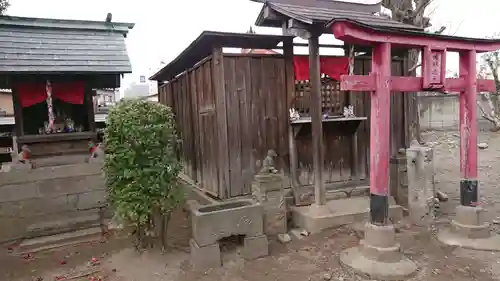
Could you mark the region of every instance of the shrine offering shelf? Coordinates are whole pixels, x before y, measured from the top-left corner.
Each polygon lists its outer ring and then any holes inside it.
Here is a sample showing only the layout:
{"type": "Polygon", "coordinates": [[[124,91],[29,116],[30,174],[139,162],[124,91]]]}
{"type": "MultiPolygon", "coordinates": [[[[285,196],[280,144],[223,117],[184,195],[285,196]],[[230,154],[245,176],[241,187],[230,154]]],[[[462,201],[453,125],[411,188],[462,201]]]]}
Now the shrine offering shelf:
{"type": "Polygon", "coordinates": [[[61,133],[42,135],[26,135],[18,137],[18,145],[19,147],[25,144],[29,146],[33,158],[40,158],[64,155],[86,154],[90,152],[88,147],[89,141],[95,141],[97,137],[96,132],[75,132],[73,133],[61,133]]]}
{"type": "MultiPolygon", "coordinates": [[[[329,118],[325,118],[322,120],[324,128],[324,130],[332,130],[340,135],[350,135],[355,133],[361,122],[367,120],[367,117],[331,117],[329,118]]],[[[293,129],[295,137],[299,134],[311,134],[311,126],[312,122],[311,117],[302,117],[296,120],[291,120],[290,123],[293,129]]]]}

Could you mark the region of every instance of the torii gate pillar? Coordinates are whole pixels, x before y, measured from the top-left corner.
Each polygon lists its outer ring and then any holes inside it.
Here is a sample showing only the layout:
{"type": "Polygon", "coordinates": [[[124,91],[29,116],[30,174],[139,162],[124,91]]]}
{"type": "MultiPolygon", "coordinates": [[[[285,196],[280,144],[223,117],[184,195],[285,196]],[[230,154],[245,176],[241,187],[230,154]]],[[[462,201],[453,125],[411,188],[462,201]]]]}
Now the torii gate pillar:
{"type": "Polygon", "coordinates": [[[498,235],[491,235],[488,225],[481,220],[482,209],[478,205],[477,154],[476,96],[479,91],[496,91],[495,83],[491,80],[476,80],[476,53],[500,50],[500,40],[470,39],[415,32],[376,28],[345,19],[332,21],[329,26],[336,38],[350,44],[373,45],[372,70],[369,76],[341,76],[341,90],[371,92],[370,141],[370,221],[365,228],[365,239],[361,241],[359,246],[342,252],[341,257],[342,263],[365,275],[378,279],[399,279],[411,275],[416,269],[416,265],[400,253],[399,246],[396,242],[394,228],[388,221],[389,162],[390,118],[390,92],[414,92],[423,91],[460,92],[460,129],[461,181],[460,186],[461,202],[451,228],[440,231],[438,238],[447,244],[485,250],[500,250],[500,239],[498,235]],[[391,48],[416,48],[422,50],[422,77],[391,77],[391,48]],[[460,53],[460,77],[456,79],[446,78],[446,51],[452,51],[460,53]]]}

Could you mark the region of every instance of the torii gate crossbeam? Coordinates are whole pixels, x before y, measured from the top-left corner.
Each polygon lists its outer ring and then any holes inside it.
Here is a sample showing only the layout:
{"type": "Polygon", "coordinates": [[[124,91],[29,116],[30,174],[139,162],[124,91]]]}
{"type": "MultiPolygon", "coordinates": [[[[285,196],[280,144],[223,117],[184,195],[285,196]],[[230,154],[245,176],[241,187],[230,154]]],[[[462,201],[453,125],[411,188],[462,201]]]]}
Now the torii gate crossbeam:
{"type": "Polygon", "coordinates": [[[496,88],[493,80],[476,79],[476,53],[500,50],[500,41],[496,40],[476,39],[468,39],[455,37],[425,34],[420,32],[410,32],[394,30],[382,30],[347,20],[341,20],[337,19],[330,24],[331,29],[336,38],[350,44],[372,45],[374,49],[372,55],[372,70],[369,76],[354,75],[350,76],[346,75],[341,77],[341,89],[351,91],[364,91],[371,92],[371,110],[370,163],[371,217],[372,223],[383,224],[387,223],[389,179],[388,164],[389,160],[389,142],[390,92],[414,92],[421,91],[460,92],[460,101],[461,173],[462,178],[461,185],[462,205],[471,206],[477,204],[477,155],[476,98],[476,92],[495,92],[496,88]],[[422,50],[422,77],[391,77],[391,48],[418,48],[422,50]],[[446,78],[446,51],[460,52],[460,78],[446,78]]]}
{"type": "Polygon", "coordinates": [[[365,91],[371,93],[370,137],[370,222],[366,225],[364,240],[356,247],[343,251],[340,256],[341,262],[357,271],[375,278],[382,277],[394,280],[409,276],[416,271],[418,266],[399,252],[399,245],[395,240],[395,229],[388,221],[390,116],[390,92],[413,92],[423,91],[460,92],[460,153],[461,181],[460,185],[461,205],[457,207],[457,213],[449,230],[439,231],[438,239],[449,245],[455,245],[484,250],[500,250],[500,235],[492,236],[486,223],[481,220],[480,215],[481,208],[477,207],[478,199],[477,158],[476,93],[482,91],[495,92],[495,83],[490,80],[476,80],[476,53],[500,50],[500,40],[470,39],[391,29],[381,29],[344,19],[336,19],[328,24],[336,38],[350,44],[373,45],[371,73],[367,76],[347,75],[341,77],[341,89],[351,91],[365,91]],[[391,48],[419,48],[422,54],[422,77],[391,77],[391,48]],[[459,64],[460,68],[458,80],[445,78],[447,51],[459,52],[460,59],[459,64]]]}

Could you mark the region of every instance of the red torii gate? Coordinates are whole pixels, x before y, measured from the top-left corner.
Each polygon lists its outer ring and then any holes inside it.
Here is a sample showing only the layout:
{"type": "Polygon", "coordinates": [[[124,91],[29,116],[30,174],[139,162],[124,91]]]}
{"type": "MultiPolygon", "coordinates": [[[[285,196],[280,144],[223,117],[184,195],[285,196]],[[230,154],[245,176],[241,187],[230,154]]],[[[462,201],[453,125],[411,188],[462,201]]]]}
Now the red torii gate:
{"type": "Polygon", "coordinates": [[[392,29],[382,29],[369,26],[351,20],[337,19],[328,24],[336,38],[350,44],[369,45],[373,46],[371,74],[367,76],[353,75],[345,75],[340,78],[341,89],[349,91],[364,91],[371,92],[370,178],[371,206],[370,214],[372,223],[381,224],[386,224],[388,215],[389,158],[390,110],[390,92],[416,92],[421,91],[460,92],[460,161],[462,179],[461,184],[461,204],[465,206],[475,206],[478,200],[477,185],[477,135],[476,112],[476,92],[496,92],[494,80],[476,79],[476,53],[500,50],[500,40],[472,39],[410,31],[404,31],[392,29]],[[422,77],[391,77],[391,47],[410,49],[415,48],[422,49],[422,77]],[[446,78],[446,55],[448,51],[460,53],[460,65],[459,78],[446,78]]]}
{"type": "Polygon", "coordinates": [[[359,246],[342,251],[340,258],[342,262],[355,270],[374,277],[389,277],[395,279],[409,275],[416,271],[417,266],[399,252],[399,246],[396,242],[394,227],[388,223],[389,160],[390,134],[390,92],[416,92],[421,91],[460,92],[460,156],[461,178],[460,189],[461,205],[457,209],[457,216],[451,225],[465,230],[462,232],[458,231],[459,237],[453,236],[445,243],[475,247],[485,250],[499,247],[500,239],[494,239],[486,246],[488,239],[482,239],[480,248],[470,233],[483,229],[477,238],[488,238],[488,226],[481,222],[478,213],[481,208],[476,208],[478,200],[477,155],[476,93],[481,91],[490,92],[497,91],[493,80],[476,80],[476,53],[500,50],[500,40],[470,39],[419,32],[377,28],[346,19],[335,19],[327,25],[332,31],[336,38],[350,44],[367,45],[373,46],[372,57],[372,70],[368,76],[350,75],[341,76],[340,83],[342,90],[371,92],[370,147],[370,223],[366,225],[364,239],[359,246]],[[392,47],[405,49],[416,48],[422,50],[422,77],[391,77],[391,51],[392,47]],[[445,78],[446,64],[446,55],[448,51],[458,52],[460,57],[459,64],[459,79],[445,78]]]}

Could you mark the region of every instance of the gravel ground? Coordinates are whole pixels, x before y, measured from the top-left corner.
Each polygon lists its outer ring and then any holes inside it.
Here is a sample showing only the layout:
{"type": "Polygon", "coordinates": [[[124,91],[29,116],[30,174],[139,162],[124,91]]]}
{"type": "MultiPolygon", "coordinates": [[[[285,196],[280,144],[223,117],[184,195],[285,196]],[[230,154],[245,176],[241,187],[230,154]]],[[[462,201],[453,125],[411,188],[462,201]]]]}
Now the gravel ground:
{"type": "MultiPolygon", "coordinates": [[[[104,243],[89,245],[80,245],[73,248],[22,258],[5,255],[0,255],[0,280],[50,281],[55,280],[88,280],[133,281],[157,281],[161,280],[176,281],[260,281],[365,280],[340,266],[338,255],[344,249],[357,245],[360,238],[357,232],[348,227],[326,231],[317,235],[312,235],[285,245],[273,240],[270,245],[270,256],[249,262],[243,261],[235,244],[230,241],[222,245],[224,267],[203,272],[194,271],[189,264],[189,250],[190,224],[184,212],[179,211],[174,215],[170,235],[171,248],[164,254],[154,249],[139,253],[132,248],[128,238],[115,237],[104,243]]],[[[450,280],[459,281],[479,280],[483,281],[500,280],[500,255],[496,253],[474,251],[445,246],[436,241],[433,236],[424,230],[411,227],[403,223],[398,234],[398,239],[406,256],[417,263],[419,270],[411,280],[416,281],[450,280]]],[[[435,148],[436,181],[438,189],[448,194],[450,200],[442,205],[440,219],[447,220],[452,218],[455,206],[459,203],[459,141],[458,134],[453,132],[425,132],[424,140],[435,148]]],[[[500,134],[486,132],[481,134],[478,141],[487,143],[489,147],[479,151],[479,173],[481,202],[487,210],[487,219],[492,221],[500,216],[498,183],[500,179],[500,134]]]]}

